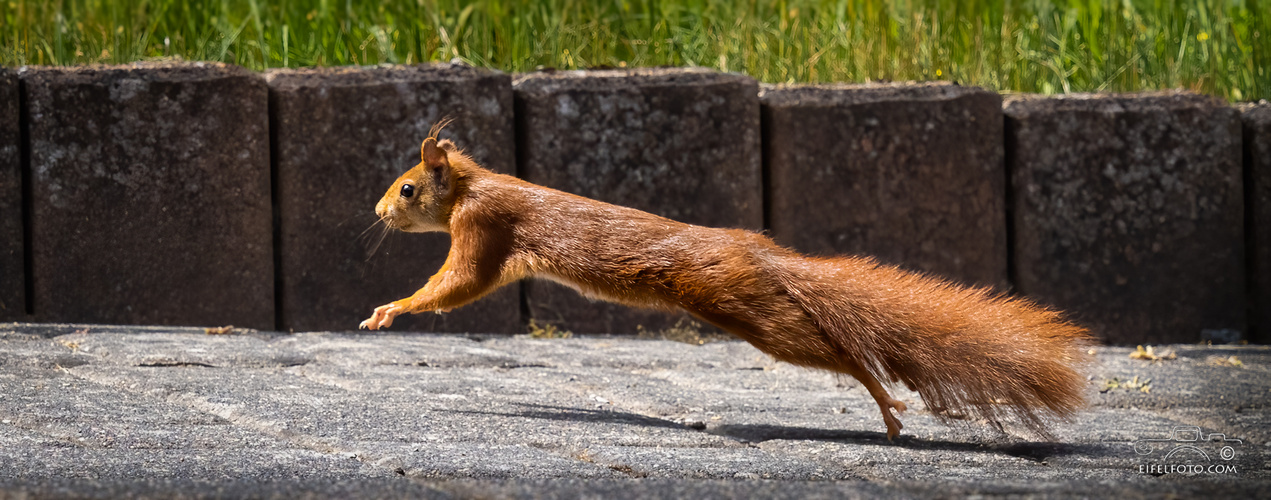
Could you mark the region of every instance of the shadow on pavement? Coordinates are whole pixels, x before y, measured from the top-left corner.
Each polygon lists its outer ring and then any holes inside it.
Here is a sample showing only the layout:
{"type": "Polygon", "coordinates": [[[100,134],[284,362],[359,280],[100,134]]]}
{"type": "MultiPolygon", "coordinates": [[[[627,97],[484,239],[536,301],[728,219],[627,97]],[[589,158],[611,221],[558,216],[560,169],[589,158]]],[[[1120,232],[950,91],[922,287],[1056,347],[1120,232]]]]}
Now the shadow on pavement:
{"type": "Polygon", "coordinates": [[[1049,457],[1091,453],[1098,450],[1098,445],[1079,445],[1051,442],[980,443],[925,439],[901,434],[893,440],[888,440],[884,432],[797,427],[765,424],[741,425],[722,425],[706,429],[710,433],[743,441],[755,443],[772,440],[810,440],[865,445],[885,445],[924,450],[942,450],[946,451],[1003,454],[1038,461],[1044,460],[1049,457]]]}
{"type": "Polygon", "coordinates": [[[748,424],[709,426],[704,429],[664,419],[611,409],[589,409],[525,403],[515,403],[528,409],[520,412],[505,412],[462,410],[452,410],[452,413],[490,415],[563,421],[604,422],[664,428],[696,430],[749,443],[757,443],[772,440],[819,441],[864,445],[884,445],[923,450],[1000,454],[1041,462],[1051,457],[1074,455],[1098,455],[1102,449],[1098,444],[1071,444],[1052,442],[976,443],[926,439],[903,435],[889,441],[883,432],[814,428],[761,424],[748,424]]]}
{"type": "Polygon", "coordinates": [[[646,416],[617,410],[605,409],[597,410],[525,403],[512,403],[530,409],[526,411],[511,413],[488,411],[464,410],[448,410],[452,413],[517,417],[563,421],[604,422],[679,429],[691,429],[691,427],[669,420],[646,416]]]}

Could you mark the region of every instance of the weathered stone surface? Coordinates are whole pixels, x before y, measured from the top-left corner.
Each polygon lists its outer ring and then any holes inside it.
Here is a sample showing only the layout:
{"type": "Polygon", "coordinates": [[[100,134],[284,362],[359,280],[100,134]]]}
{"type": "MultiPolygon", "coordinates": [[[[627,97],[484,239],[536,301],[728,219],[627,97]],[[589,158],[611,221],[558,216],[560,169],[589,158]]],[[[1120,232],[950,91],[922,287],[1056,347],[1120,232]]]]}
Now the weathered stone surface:
{"type": "Polygon", "coordinates": [[[1157,345],[1163,360],[1131,359],[1132,347],[1096,347],[1086,373],[1088,406],[1066,421],[1050,421],[1057,440],[1044,442],[1011,421],[998,430],[975,419],[940,422],[915,393],[896,386],[890,394],[908,404],[901,436],[888,441],[875,402],[855,380],[774,361],[743,341],[696,345],[605,336],[545,339],[501,335],[473,336],[358,333],[208,335],[195,328],[0,323],[0,497],[329,498],[434,497],[437,489],[460,497],[533,498],[624,497],[644,492],[659,498],[838,498],[984,496],[1063,496],[1141,498],[1212,496],[1265,499],[1271,485],[1271,346],[1157,345]],[[1141,468],[1196,464],[1234,466],[1235,471],[1159,474],[1141,468]],[[1178,429],[1205,434],[1205,442],[1171,443],[1178,429]],[[1185,444],[1209,453],[1208,458],[1170,452],[1185,444]],[[1235,454],[1225,459],[1217,455],[1225,442],[1235,454]]]}
{"type": "Polygon", "coordinates": [[[877,257],[880,261],[980,285],[1007,286],[1007,249],[1001,107],[1000,95],[977,88],[943,83],[765,87],[761,95],[765,134],[764,147],[770,202],[768,222],[776,242],[813,255],[863,254],[877,257]]]}
{"type": "Polygon", "coordinates": [[[8,68],[0,67],[0,320],[16,320],[25,316],[26,284],[23,244],[24,240],[22,214],[22,191],[20,155],[19,104],[19,82],[16,72],[8,68]]]}
{"type": "Polygon", "coordinates": [[[1250,340],[1259,343],[1271,343],[1271,103],[1262,102],[1242,106],[1245,170],[1246,218],[1249,223],[1249,231],[1246,235],[1249,267],[1247,276],[1250,281],[1250,340]]]}
{"type": "Polygon", "coordinates": [[[131,66],[23,69],[21,75],[28,108],[32,194],[32,247],[35,314],[37,318],[115,323],[215,325],[224,324],[272,329],[274,305],[267,105],[267,88],[258,76],[241,68],[220,64],[141,64],[131,66]]]}
{"type": "MultiPolygon", "coordinates": [[[[762,203],[757,82],[747,77],[698,69],[645,69],[637,70],[549,72],[520,75],[514,83],[517,114],[520,175],[531,182],[614,204],[628,206],[687,223],[719,227],[762,228],[762,203]]],[[[531,317],[577,332],[631,333],[642,326],[650,330],[668,328],[688,315],[640,310],[586,300],[566,287],[544,281],[527,282],[526,295],[531,317]]]]}
{"type": "Polygon", "coordinates": [[[1121,344],[1199,341],[1203,329],[1245,330],[1243,224],[1239,114],[1216,99],[1188,93],[1172,92],[1136,95],[1076,95],[1047,98],[1024,96],[1008,99],[1004,107],[1007,118],[1007,162],[1013,180],[1016,287],[1039,301],[1070,311],[1075,319],[1089,326],[1107,342],[1121,344]]]}
{"type": "MultiPolygon", "coordinates": [[[[510,77],[504,74],[458,65],[429,65],[404,67],[332,68],[271,71],[265,76],[270,85],[277,170],[277,196],[280,215],[281,328],[301,330],[351,330],[370,314],[374,307],[413,294],[442,266],[450,246],[447,234],[384,233],[382,224],[367,230],[375,222],[374,205],[396,178],[419,162],[419,149],[431,126],[447,117],[455,121],[442,132],[484,166],[502,173],[515,173],[515,160],[510,77]]],[[[398,317],[393,329],[456,332],[521,332],[519,286],[514,284],[446,315],[426,314],[398,317]]]]}

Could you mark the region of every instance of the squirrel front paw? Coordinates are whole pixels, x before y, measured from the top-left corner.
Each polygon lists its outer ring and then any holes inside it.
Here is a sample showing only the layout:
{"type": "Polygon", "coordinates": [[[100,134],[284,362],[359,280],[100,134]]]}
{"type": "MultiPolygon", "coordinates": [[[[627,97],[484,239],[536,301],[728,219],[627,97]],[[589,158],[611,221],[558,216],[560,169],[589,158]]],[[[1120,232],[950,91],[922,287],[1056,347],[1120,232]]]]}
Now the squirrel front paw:
{"type": "Polygon", "coordinates": [[[382,327],[386,328],[392,325],[394,318],[406,310],[395,303],[390,303],[376,308],[373,313],[372,317],[360,323],[359,329],[377,330],[382,327]]]}

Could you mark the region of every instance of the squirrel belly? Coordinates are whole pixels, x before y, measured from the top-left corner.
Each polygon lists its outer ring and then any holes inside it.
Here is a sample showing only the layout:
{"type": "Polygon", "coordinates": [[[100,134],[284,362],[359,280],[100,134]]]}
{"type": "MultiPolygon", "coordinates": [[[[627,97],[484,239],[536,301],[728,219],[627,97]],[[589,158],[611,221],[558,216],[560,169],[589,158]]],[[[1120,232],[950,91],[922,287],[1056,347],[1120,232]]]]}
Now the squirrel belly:
{"type": "Polygon", "coordinates": [[[947,418],[949,410],[973,414],[995,424],[1010,416],[1046,437],[1045,416],[1067,417],[1084,405],[1084,378],[1077,372],[1089,332],[1026,300],[997,295],[986,289],[968,288],[859,257],[807,258],[752,231],[695,226],[554,190],[480,168],[448,142],[428,138],[421,149],[422,162],[395,182],[376,208],[385,224],[408,231],[444,227],[451,234],[451,249],[443,268],[412,296],[380,307],[361,326],[373,329],[390,325],[395,315],[449,309],[469,303],[499,287],[524,278],[542,278],[566,284],[589,296],[632,306],[684,310],[748,342],[779,361],[851,375],[861,382],[880,407],[889,439],[903,427],[891,410],[904,411],[907,406],[889,396],[883,384],[901,383],[917,393],[938,418],[947,418]]]}

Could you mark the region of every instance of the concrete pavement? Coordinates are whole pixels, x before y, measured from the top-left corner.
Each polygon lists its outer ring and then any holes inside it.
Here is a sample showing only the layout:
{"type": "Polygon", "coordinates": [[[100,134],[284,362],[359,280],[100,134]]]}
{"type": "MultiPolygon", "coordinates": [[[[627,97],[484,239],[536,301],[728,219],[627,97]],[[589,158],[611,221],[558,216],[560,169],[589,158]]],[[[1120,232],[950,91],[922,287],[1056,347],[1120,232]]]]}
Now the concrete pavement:
{"type": "Polygon", "coordinates": [[[878,496],[939,497],[969,494],[1147,498],[1170,494],[1271,497],[1271,347],[1170,345],[1155,351],[1175,354],[1174,359],[1131,359],[1133,349],[1100,347],[1090,372],[1089,408],[1074,420],[1053,425],[1057,441],[1047,442],[1011,424],[999,430],[975,421],[937,422],[913,392],[896,396],[910,405],[902,437],[889,443],[875,404],[854,380],[778,363],[741,341],[699,345],[618,337],[547,339],[499,336],[447,336],[400,333],[270,333],[245,331],[210,336],[204,329],[83,325],[0,324],[0,497],[439,497],[551,498],[648,496],[697,497],[849,498],[878,496]]]}

